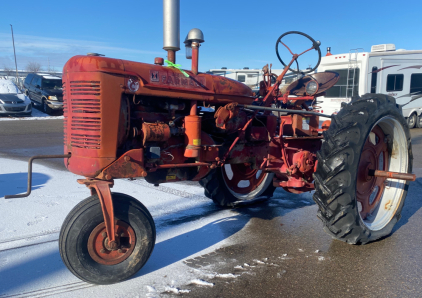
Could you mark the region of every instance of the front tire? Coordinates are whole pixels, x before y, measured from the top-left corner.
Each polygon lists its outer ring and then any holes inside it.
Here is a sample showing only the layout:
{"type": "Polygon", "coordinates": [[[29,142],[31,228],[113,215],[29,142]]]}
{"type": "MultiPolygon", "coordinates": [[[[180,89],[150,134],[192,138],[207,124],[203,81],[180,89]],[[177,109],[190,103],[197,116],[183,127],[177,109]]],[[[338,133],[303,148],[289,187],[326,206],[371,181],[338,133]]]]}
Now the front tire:
{"type": "Polygon", "coordinates": [[[318,157],[317,169],[314,175],[316,192],[313,197],[319,207],[318,216],[324,224],[324,230],[334,238],[352,244],[363,244],[377,240],[390,234],[394,226],[400,218],[408,187],[408,181],[375,177],[368,174],[371,169],[376,170],[411,173],[413,158],[411,148],[411,138],[406,121],[397,107],[393,97],[379,94],[367,94],[343,106],[339,113],[333,117],[330,127],[324,134],[324,140],[321,150],[317,153],[318,157]]]}
{"type": "Polygon", "coordinates": [[[116,225],[116,232],[119,236],[119,250],[112,250],[108,248],[103,215],[100,202],[97,195],[91,196],[76,205],[65,219],[60,232],[59,245],[60,253],[63,261],[69,270],[76,276],[84,281],[95,284],[111,284],[125,280],[132,276],[142,268],[151,254],[155,244],[156,232],[153,220],[147,209],[137,200],[129,196],[118,193],[112,193],[116,225]]]}
{"type": "Polygon", "coordinates": [[[273,175],[272,173],[265,173],[259,170],[254,170],[247,164],[227,164],[223,166],[211,171],[208,175],[199,182],[204,188],[204,192],[207,197],[213,200],[215,204],[224,207],[233,207],[236,205],[249,204],[258,200],[265,200],[271,198],[276,188],[272,185],[273,175]]]}
{"type": "Polygon", "coordinates": [[[47,114],[50,115],[52,112],[52,110],[48,105],[45,98],[44,100],[43,98],[42,103],[42,111],[47,114]]]}

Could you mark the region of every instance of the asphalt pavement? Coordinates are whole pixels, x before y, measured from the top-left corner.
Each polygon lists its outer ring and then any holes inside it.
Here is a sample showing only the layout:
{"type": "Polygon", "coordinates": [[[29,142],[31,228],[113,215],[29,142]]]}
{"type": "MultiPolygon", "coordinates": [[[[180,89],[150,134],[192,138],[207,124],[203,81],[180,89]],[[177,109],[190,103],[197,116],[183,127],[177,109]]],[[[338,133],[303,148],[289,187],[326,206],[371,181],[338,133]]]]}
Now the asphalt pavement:
{"type": "MultiPolygon", "coordinates": [[[[291,195],[289,202],[271,201],[236,210],[241,214],[250,217],[248,224],[232,236],[234,240],[232,245],[219,249],[210,254],[184,261],[187,266],[194,268],[211,265],[222,277],[214,279],[214,287],[185,286],[192,292],[177,295],[187,297],[422,297],[422,236],[420,232],[422,225],[422,129],[411,129],[414,159],[413,168],[418,177],[410,186],[401,219],[389,237],[367,245],[354,246],[332,239],[323,231],[321,222],[316,216],[317,208],[315,204],[303,203],[310,201],[310,195],[291,195]],[[224,278],[225,274],[231,274],[237,277],[232,279],[224,278]]],[[[39,121],[0,121],[0,157],[27,160],[29,156],[41,154],[62,154],[63,146],[62,120],[43,120],[39,121]]],[[[60,160],[40,162],[56,169],[66,170],[60,160]]],[[[221,232],[233,235],[232,231],[226,230],[221,232]]]]}

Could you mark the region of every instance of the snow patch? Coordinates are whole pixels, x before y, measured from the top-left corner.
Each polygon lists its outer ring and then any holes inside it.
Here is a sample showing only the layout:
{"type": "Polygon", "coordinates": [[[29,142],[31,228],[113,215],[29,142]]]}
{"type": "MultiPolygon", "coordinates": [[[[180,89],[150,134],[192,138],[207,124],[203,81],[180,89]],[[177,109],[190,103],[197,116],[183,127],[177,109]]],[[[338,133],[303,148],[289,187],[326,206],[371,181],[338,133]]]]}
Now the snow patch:
{"type": "Polygon", "coordinates": [[[0,94],[16,94],[21,93],[17,86],[10,80],[6,80],[2,79],[0,81],[0,94]]]}
{"type": "Polygon", "coordinates": [[[216,274],[215,277],[218,278],[222,278],[227,279],[236,278],[240,276],[241,275],[237,275],[230,273],[226,274],[216,274]]]}
{"type": "Polygon", "coordinates": [[[253,261],[258,264],[264,264],[266,263],[259,260],[255,259],[253,261]]]}
{"type": "Polygon", "coordinates": [[[146,287],[147,291],[151,293],[152,292],[157,292],[155,288],[151,286],[147,285],[146,287]]]}
{"type": "Polygon", "coordinates": [[[172,287],[167,286],[166,288],[165,286],[165,292],[173,293],[178,294],[188,293],[191,291],[186,289],[185,290],[181,290],[181,289],[171,286],[172,287]]]}
{"type": "Polygon", "coordinates": [[[287,257],[287,254],[283,254],[280,258],[279,256],[279,259],[286,260],[293,259],[291,257],[287,257]]]}
{"type": "Polygon", "coordinates": [[[326,259],[322,256],[319,256],[318,259],[318,261],[323,261],[326,259]]]}
{"type": "MultiPolygon", "coordinates": [[[[2,117],[1,116],[0,121],[14,121],[21,120],[25,121],[30,120],[43,120],[60,119],[64,119],[64,116],[48,116],[47,114],[41,113],[45,115],[46,116],[34,117],[27,117],[29,116],[21,117],[2,117]]],[[[32,114],[36,114],[35,109],[32,109],[32,114]]],[[[37,111],[40,113],[42,112],[37,111]]]]}
{"type": "Polygon", "coordinates": [[[213,287],[214,285],[214,283],[212,283],[205,281],[201,279],[195,279],[191,281],[191,285],[192,284],[203,286],[213,287]]]}
{"type": "Polygon", "coordinates": [[[304,250],[302,249],[298,249],[299,252],[304,252],[304,250]]]}

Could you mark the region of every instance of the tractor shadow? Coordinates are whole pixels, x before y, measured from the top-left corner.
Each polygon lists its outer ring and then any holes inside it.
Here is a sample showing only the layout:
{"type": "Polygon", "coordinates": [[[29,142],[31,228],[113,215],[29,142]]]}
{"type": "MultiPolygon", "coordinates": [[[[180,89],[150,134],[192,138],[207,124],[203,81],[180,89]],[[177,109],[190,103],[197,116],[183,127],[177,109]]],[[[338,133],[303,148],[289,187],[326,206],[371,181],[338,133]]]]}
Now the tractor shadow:
{"type": "MultiPolygon", "coordinates": [[[[28,173],[8,173],[6,174],[0,174],[0,198],[4,198],[5,195],[12,195],[25,193],[27,190],[28,173]]],[[[32,177],[32,190],[38,189],[42,187],[50,180],[49,176],[41,173],[37,173],[33,172],[32,177]]]]}
{"type": "MultiPolygon", "coordinates": [[[[267,201],[231,209],[223,209],[214,205],[211,200],[207,200],[202,205],[173,212],[169,214],[155,218],[158,235],[165,234],[173,229],[179,229],[181,233],[157,243],[151,256],[145,265],[132,279],[151,273],[187,258],[224,240],[242,230],[253,217],[268,220],[281,216],[296,209],[306,207],[314,204],[310,194],[304,195],[293,195],[277,189],[273,198],[267,201]],[[194,230],[183,233],[183,228],[178,226],[185,224],[194,224],[201,225],[201,220],[209,216],[216,216],[221,217],[194,230]]],[[[69,282],[83,285],[85,284],[71,274],[62,262],[58,248],[50,246],[47,242],[42,244],[34,246],[29,254],[33,255],[22,262],[9,263],[8,259],[14,255],[28,252],[27,248],[19,248],[0,252],[0,297],[7,296],[18,296],[25,293],[29,296],[67,286],[69,282]],[[61,276],[60,282],[54,277],[61,276]],[[47,253],[40,252],[47,248],[47,253]]],[[[26,190],[26,174],[14,174],[0,175],[1,194],[12,194],[26,190]]],[[[34,173],[33,185],[39,188],[50,179],[47,175],[34,173]]]]}
{"type": "MultiPolygon", "coordinates": [[[[182,223],[193,222],[202,218],[221,212],[230,212],[229,216],[214,221],[194,230],[187,232],[157,243],[151,256],[146,265],[132,278],[137,278],[173,264],[191,256],[224,240],[241,231],[252,218],[257,218],[265,220],[272,220],[296,209],[306,207],[314,204],[311,193],[298,195],[287,193],[280,189],[276,191],[272,199],[265,201],[258,201],[250,205],[244,206],[239,206],[236,208],[225,210],[215,206],[211,203],[203,212],[195,212],[188,216],[181,216],[177,219],[177,214],[172,214],[173,218],[166,227],[182,223]]],[[[158,228],[158,234],[162,231],[158,228]]],[[[157,220],[162,221],[163,217],[157,220]]]]}

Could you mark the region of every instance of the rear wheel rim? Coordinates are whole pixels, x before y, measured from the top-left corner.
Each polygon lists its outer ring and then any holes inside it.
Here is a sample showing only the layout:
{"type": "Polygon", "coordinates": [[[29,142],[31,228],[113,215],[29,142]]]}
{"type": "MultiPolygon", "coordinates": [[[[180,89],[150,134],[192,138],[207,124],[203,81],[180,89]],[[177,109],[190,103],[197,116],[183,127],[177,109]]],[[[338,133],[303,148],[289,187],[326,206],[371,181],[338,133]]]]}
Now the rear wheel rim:
{"type": "Polygon", "coordinates": [[[224,182],[229,190],[236,198],[244,200],[245,199],[252,199],[250,195],[256,193],[258,196],[262,191],[266,189],[266,184],[268,173],[264,173],[263,171],[251,168],[250,164],[246,163],[244,164],[226,164],[221,168],[224,182]]]}
{"type": "Polygon", "coordinates": [[[98,263],[105,265],[114,265],[122,262],[128,258],[132,253],[136,244],[136,238],[135,233],[131,226],[122,221],[117,221],[115,225],[115,233],[116,231],[115,239],[117,243],[117,248],[113,250],[110,248],[108,238],[106,231],[105,223],[103,222],[96,226],[91,233],[88,239],[87,245],[89,254],[93,260],[94,260],[98,263]]]}
{"type": "Polygon", "coordinates": [[[396,213],[397,209],[400,205],[404,192],[406,181],[402,180],[369,176],[368,169],[377,170],[399,172],[408,172],[408,152],[406,135],[402,125],[393,117],[387,116],[380,119],[372,128],[363,147],[358,168],[356,188],[356,196],[359,214],[361,219],[366,226],[372,230],[379,230],[385,227],[389,223],[396,213]]]}

